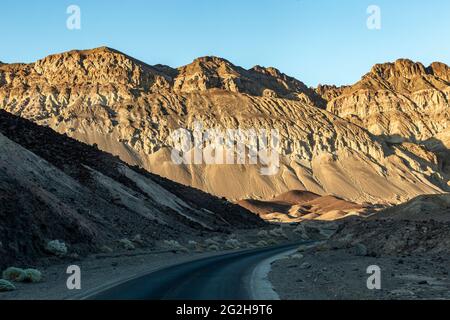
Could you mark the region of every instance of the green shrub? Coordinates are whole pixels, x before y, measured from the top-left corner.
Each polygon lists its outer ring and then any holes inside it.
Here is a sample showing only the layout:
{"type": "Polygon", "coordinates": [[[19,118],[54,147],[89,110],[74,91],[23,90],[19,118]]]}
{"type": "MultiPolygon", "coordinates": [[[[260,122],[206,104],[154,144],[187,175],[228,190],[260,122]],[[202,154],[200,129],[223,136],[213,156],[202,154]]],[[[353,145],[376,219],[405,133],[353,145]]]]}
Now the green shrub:
{"type": "Polygon", "coordinates": [[[208,245],[208,250],[213,251],[219,251],[220,249],[218,245],[213,244],[209,246],[208,245]]]}
{"type": "Polygon", "coordinates": [[[135,246],[129,239],[125,238],[118,240],[118,241],[122,248],[124,248],[126,250],[134,250],[135,248],[135,246]]]}
{"type": "Polygon", "coordinates": [[[292,259],[302,259],[304,256],[300,253],[296,253],[292,255],[289,257],[292,259]]]}
{"type": "Polygon", "coordinates": [[[263,240],[260,240],[256,245],[259,247],[264,247],[268,246],[267,242],[263,240]]]}
{"type": "Polygon", "coordinates": [[[113,249],[108,246],[105,245],[101,247],[100,248],[99,250],[104,253],[112,253],[113,251],[113,249]]]}
{"type": "Polygon", "coordinates": [[[262,238],[267,238],[268,236],[268,232],[266,230],[263,230],[259,231],[257,235],[262,238]]]}
{"type": "Polygon", "coordinates": [[[27,279],[27,275],[24,269],[14,267],[10,267],[3,271],[3,279],[10,281],[19,282],[23,282],[27,279]]]}
{"type": "Polygon", "coordinates": [[[16,289],[14,285],[10,282],[6,280],[2,279],[0,279],[0,292],[12,291],[16,289]]]}
{"type": "Polygon", "coordinates": [[[174,240],[164,240],[164,245],[167,249],[174,250],[182,252],[189,252],[189,250],[185,247],[181,245],[178,241],[174,240]]]}
{"type": "Polygon", "coordinates": [[[25,281],[28,282],[36,283],[42,281],[42,274],[39,270],[31,268],[27,269],[25,269],[24,272],[26,273],[26,277],[25,281]]]}
{"type": "Polygon", "coordinates": [[[3,273],[3,278],[10,281],[17,282],[30,282],[34,283],[39,282],[42,280],[42,274],[39,270],[31,268],[27,269],[23,269],[15,267],[11,267],[6,269],[3,273]]]}
{"type": "Polygon", "coordinates": [[[49,241],[46,246],[46,250],[50,253],[57,256],[61,257],[66,255],[68,251],[66,244],[62,241],[56,240],[51,240],[53,241],[49,241]]]}
{"type": "Polygon", "coordinates": [[[209,246],[216,245],[214,246],[219,246],[219,243],[217,238],[213,238],[211,239],[206,239],[205,241],[205,245],[209,247],[209,246]]]}
{"type": "Polygon", "coordinates": [[[236,249],[240,248],[241,244],[240,244],[239,240],[235,239],[228,239],[225,243],[225,247],[228,249],[236,249]]]}
{"type": "Polygon", "coordinates": [[[283,229],[281,227],[279,228],[273,229],[269,231],[269,234],[274,237],[284,238],[288,238],[283,229]]]}
{"type": "Polygon", "coordinates": [[[196,250],[200,247],[199,246],[198,242],[193,240],[189,240],[188,243],[188,248],[191,250],[196,250]]]}

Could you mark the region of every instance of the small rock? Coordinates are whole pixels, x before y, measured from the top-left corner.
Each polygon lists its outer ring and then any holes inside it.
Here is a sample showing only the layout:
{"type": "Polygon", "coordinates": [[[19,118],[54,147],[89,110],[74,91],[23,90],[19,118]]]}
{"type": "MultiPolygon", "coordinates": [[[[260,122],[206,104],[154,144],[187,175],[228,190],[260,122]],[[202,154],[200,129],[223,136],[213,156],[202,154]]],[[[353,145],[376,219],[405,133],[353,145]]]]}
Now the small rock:
{"type": "Polygon", "coordinates": [[[301,255],[303,254],[298,253],[291,255],[290,258],[293,259],[301,259],[305,256],[301,255]]]}

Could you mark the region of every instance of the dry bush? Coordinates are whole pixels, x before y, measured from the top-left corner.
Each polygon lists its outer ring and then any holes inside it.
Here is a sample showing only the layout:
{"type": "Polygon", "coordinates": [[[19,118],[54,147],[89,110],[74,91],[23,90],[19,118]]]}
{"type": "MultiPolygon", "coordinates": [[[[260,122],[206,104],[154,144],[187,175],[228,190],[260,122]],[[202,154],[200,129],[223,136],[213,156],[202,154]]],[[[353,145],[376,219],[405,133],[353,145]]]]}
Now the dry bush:
{"type": "Polygon", "coordinates": [[[268,236],[268,232],[266,230],[262,230],[257,233],[258,237],[265,238],[269,237],[268,236]]]}
{"type": "Polygon", "coordinates": [[[128,239],[127,238],[123,238],[123,239],[118,240],[119,243],[122,248],[126,250],[133,250],[135,249],[135,245],[128,239]]]}
{"type": "Polygon", "coordinates": [[[185,247],[181,245],[178,241],[174,240],[164,240],[164,247],[171,250],[174,250],[182,252],[189,252],[189,250],[185,247]]]}
{"type": "Polygon", "coordinates": [[[15,267],[10,267],[5,270],[4,270],[2,275],[3,279],[10,281],[19,282],[23,282],[26,280],[27,276],[26,272],[23,269],[15,267]]]}
{"type": "Polygon", "coordinates": [[[14,285],[9,281],[2,279],[0,279],[0,292],[12,291],[16,289],[14,285]]]}
{"type": "Polygon", "coordinates": [[[228,239],[225,243],[225,247],[228,249],[239,249],[241,246],[241,242],[240,244],[239,240],[235,239],[231,238],[233,239],[228,239]]]}
{"type": "Polygon", "coordinates": [[[68,251],[67,247],[65,243],[65,242],[57,240],[52,240],[47,243],[46,248],[47,252],[48,252],[56,256],[57,256],[61,257],[66,255],[68,251]]]}

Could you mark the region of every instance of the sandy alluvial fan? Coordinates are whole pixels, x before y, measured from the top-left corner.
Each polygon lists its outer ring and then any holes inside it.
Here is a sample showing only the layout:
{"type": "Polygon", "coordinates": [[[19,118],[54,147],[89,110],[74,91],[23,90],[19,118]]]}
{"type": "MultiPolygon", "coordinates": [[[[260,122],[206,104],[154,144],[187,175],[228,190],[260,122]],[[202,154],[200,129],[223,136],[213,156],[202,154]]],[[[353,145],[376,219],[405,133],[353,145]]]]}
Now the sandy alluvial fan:
{"type": "Polygon", "coordinates": [[[50,56],[31,64],[4,64],[0,66],[0,108],[90,144],[97,144],[100,149],[119,156],[124,161],[173,180],[231,200],[252,199],[267,200],[291,190],[307,190],[321,196],[332,195],[346,200],[350,204],[401,203],[422,194],[448,192],[448,168],[450,69],[445,64],[435,63],[428,67],[406,60],[377,65],[356,84],[345,87],[320,86],[315,90],[273,68],[256,67],[246,70],[220,58],[204,57],[177,69],[160,65],[150,66],[108,47],[90,50],[68,52],[50,56]],[[277,175],[261,176],[257,165],[173,165],[170,156],[171,144],[170,133],[179,128],[192,128],[195,121],[202,121],[205,128],[278,129],[281,136],[281,166],[277,175]]]}

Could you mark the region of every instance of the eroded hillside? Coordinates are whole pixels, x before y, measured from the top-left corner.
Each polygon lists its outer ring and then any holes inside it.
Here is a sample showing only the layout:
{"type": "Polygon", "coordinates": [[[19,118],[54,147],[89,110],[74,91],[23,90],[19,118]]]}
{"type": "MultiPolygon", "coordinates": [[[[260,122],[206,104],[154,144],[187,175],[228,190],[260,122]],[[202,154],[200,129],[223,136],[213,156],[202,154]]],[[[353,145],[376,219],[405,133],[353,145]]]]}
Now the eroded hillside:
{"type": "Polygon", "coordinates": [[[0,107],[12,113],[50,127],[57,131],[116,155],[126,162],[171,179],[229,199],[267,199],[290,190],[306,190],[322,195],[332,194],[359,203],[400,203],[420,194],[439,193],[448,189],[446,152],[437,141],[444,141],[448,119],[448,67],[439,63],[429,68],[403,61],[377,67],[357,85],[344,88],[326,87],[316,91],[273,68],[255,67],[246,71],[226,60],[214,57],[198,58],[191,64],[176,69],[161,65],[151,66],[107,47],[92,50],[67,52],[50,56],[31,64],[6,64],[0,66],[0,107]],[[276,175],[266,176],[260,174],[258,165],[175,165],[169,156],[173,143],[169,134],[179,128],[192,129],[196,121],[200,121],[204,128],[241,129],[277,129],[281,135],[280,154],[280,169],[276,175]]]}
{"type": "Polygon", "coordinates": [[[240,228],[254,228],[265,224],[253,214],[240,207],[195,189],[181,185],[126,164],[115,157],[53,131],[12,115],[4,111],[0,111],[0,236],[0,269],[11,263],[29,263],[41,255],[47,255],[46,246],[48,242],[57,239],[65,242],[69,247],[69,253],[80,255],[101,250],[105,246],[112,248],[119,247],[122,239],[134,240],[137,246],[154,247],[159,241],[173,239],[178,241],[227,233],[240,228]]]}

